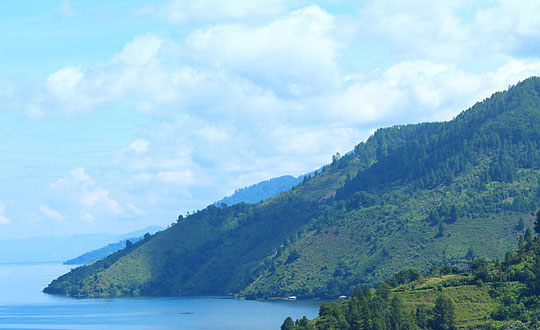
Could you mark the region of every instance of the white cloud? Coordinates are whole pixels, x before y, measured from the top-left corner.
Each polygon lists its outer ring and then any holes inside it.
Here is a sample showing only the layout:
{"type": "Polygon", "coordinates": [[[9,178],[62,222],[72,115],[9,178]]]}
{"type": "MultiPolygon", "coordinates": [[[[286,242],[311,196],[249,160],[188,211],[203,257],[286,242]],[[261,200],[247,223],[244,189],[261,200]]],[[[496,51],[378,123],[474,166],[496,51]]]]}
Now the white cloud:
{"type": "Polygon", "coordinates": [[[359,11],[359,36],[357,41],[363,42],[366,38],[371,43],[379,41],[383,45],[390,45],[391,51],[399,51],[402,57],[409,59],[427,59],[441,61],[476,62],[480,59],[498,64],[508,59],[508,56],[538,56],[539,45],[537,41],[540,34],[540,24],[537,18],[540,13],[540,2],[521,0],[476,1],[474,4],[467,0],[438,1],[418,0],[404,2],[399,0],[387,1],[373,1],[365,2],[359,11]]]}
{"type": "Polygon", "coordinates": [[[71,93],[77,86],[81,82],[83,75],[79,68],[73,67],[66,67],[54,73],[47,78],[46,85],[52,92],[60,96],[71,93]]]}
{"type": "Polygon", "coordinates": [[[150,143],[148,140],[142,139],[138,139],[131,143],[131,144],[128,149],[137,153],[143,153],[147,151],[150,143]]]}
{"type": "Polygon", "coordinates": [[[120,53],[116,55],[112,61],[114,63],[120,63],[132,66],[139,66],[146,65],[153,61],[156,61],[160,50],[164,42],[164,40],[154,35],[148,34],[136,38],[132,41],[128,43],[120,53]]]}
{"type": "Polygon", "coordinates": [[[98,209],[107,211],[114,214],[121,214],[123,211],[118,202],[110,198],[108,191],[103,189],[97,189],[90,191],[86,191],[81,194],[79,198],[83,205],[89,209],[98,209]]]}
{"type": "Polygon", "coordinates": [[[290,96],[301,96],[307,94],[319,93],[336,86],[339,80],[339,70],[336,60],[340,46],[333,36],[336,27],[334,17],[320,7],[310,6],[290,13],[265,25],[249,27],[239,24],[219,25],[197,31],[186,40],[194,60],[201,65],[210,65],[219,70],[225,70],[233,72],[271,90],[279,95],[290,96]]]}
{"type": "Polygon", "coordinates": [[[41,204],[43,205],[39,205],[39,210],[46,216],[54,220],[60,221],[65,219],[64,218],[60,212],[51,208],[51,207],[41,204]]]}
{"type": "Polygon", "coordinates": [[[332,37],[335,27],[333,16],[319,7],[313,6],[295,11],[265,24],[249,27],[238,24],[225,24],[195,31],[181,44],[153,34],[147,34],[135,38],[107,63],[86,68],[66,67],[48,76],[43,94],[35,98],[27,107],[28,113],[41,114],[47,111],[86,112],[123,99],[141,112],[152,113],[196,112],[222,116],[235,116],[240,113],[260,118],[288,106],[286,98],[310,95],[337,88],[340,82],[340,74],[336,59],[338,50],[341,46],[332,37]]]}
{"type": "MultiPolygon", "coordinates": [[[[535,57],[519,57],[528,38],[536,37],[536,16],[511,7],[509,3],[483,4],[465,17],[460,11],[462,1],[437,2],[415,1],[368,2],[359,9],[360,15],[346,18],[353,23],[344,38],[341,31],[345,24],[342,18],[318,6],[309,6],[288,12],[284,2],[276,1],[266,6],[259,1],[203,2],[172,1],[163,7],[148,7],[145,11],[182,25],[181,41],[154,34],[137,36],[108,61],[90,66],[69,66],[51,74],[45,82],[41,93],[31,98],[25,109],[36,116],[43,116],[53,111],[80,113],[120,106],[135,110],[147,116],[147,122],[136,130],[137,137],[116,152],[113,168],[90,177],[82,167],[50,185],[50,195],[43,203],[62,211],[63,216],[95,223],[104,218],[138,216],[143,210],[149,213],[197,208],[237,188],[283,174],[303,174],[329,162],[335,152],[347,152],[377,127],[401,123],[449,119],[475,102],[528,76],[540,74],[540,61],[535,57]],[[511,14],[498,23],[496,19],[506,7],[511,14]],[[372,67],[364,63],[365,59],[383,64],[372,67]],[[389,62],[378,62],[377,56],[390,58],[389,62]],[[479,68],[477,57],[488,64],[479,68]],[[524,22],[518,21],[519,13],[524,14],[524,22]]],[[[532,4],[527,10],[540,13],[532,4]]]]}
{"type": "Polygon", "coordinates": [[[0,201],[0,224],[7,224],[11,222],[11,221],[5,214],[5,207],[4,203],[0,201]]]}
{"type": "Polygon", "coordinates": [[[28,112],[39,113],[55,111],[77,113],[82,113],[97,109],[105,105],[125,98],[134,100],[132,104],[142,100],[153,102],[166,102],[178,94],[174,81],[174,74],[164,69],[163,64],[168,62],[166,56],[176,56],[177,47],[172,41],[163,39],[156,35],[146,34],[135,38],[124,46],[123,50],[117,54],[107,63],[83,68],[79,67],[65,67],[48,76],[42,93],[37,95],[28,105],[28,112]]]}
{"type": "Polygon", "coordinates": [[[88,220],[87,215],[109,217],[126,216],[125,211],[118,201],[111,197],[109,190],[98,186],[93,178],[82,168],[78,168],[69,172],[67,176],[57,180],[49,185],[46,197],[48,204],[43,204],[39,207],[42,212],[49,217],[59,220],[67,216],[71,219],[79,219],[88,220]],[[60,209],[65,211],[65,215],[57,214],[55,209],[60,209]],[[54,209],[47,205],[55,205],[54,209]]]}
{"type": "Polygon", "coordinates": [[[58,179],[49,186],[53,189],[60,189],[76,187],[80,187],[85,188],[95,185],[94,181],[86,172],[84,168],[77,168],[71,171],[70,171],[68,175],[64,178],[58,179]]]}

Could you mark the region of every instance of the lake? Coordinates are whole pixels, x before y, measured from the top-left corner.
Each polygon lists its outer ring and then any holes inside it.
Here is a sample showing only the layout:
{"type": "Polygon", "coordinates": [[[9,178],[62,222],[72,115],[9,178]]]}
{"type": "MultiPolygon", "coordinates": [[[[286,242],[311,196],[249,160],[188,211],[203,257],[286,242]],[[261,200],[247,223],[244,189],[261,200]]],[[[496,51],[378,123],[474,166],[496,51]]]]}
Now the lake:
{"type": "Polygon", "coordinates": [[[288,316],[299,318],[305,315],[310,319],[318,314],[319,301],[246,301],[220,297],[143,298],[87,299],[74,299],[43,294],[41,290],[53,279],[66,272],[72,267],[59,264],[22,264],[0,264],[0,329],[163,329],[196,330],[208,329],[223,330],[241,329],[258,330],[278,330],[284,319],[288,316]]]}

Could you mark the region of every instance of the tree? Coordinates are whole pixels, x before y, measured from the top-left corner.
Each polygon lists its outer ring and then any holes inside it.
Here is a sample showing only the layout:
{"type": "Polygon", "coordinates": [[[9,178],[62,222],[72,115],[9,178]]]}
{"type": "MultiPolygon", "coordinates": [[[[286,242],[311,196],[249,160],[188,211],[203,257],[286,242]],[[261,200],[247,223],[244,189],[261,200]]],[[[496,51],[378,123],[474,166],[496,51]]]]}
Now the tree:
{"type": "Polygon", "coordinates": [[[455,329],[455,311],[453,302],[447,297],[443,295],[441,295],[436,299],[435,306],[433,309],[433,318],[431,323],[431,327],[435,330],[451,330],[455,329]]]}
{"type": "Polygon", "coordinates": [[[456,221],[457,221],[458,216],[457,207],[454,205],[452,205],[449,212],[449,222],[452,223],[456,221]]]}
{"type": "Polygon", "coordinates": [[[524,239],[527,245],[532,243],[534,238],[534,235],[530,227],[528,227],[525,232],[524,235],[524,239]]]}
{"type": "Polygon", "coordinates": [[[390,285],[386,283],[382,283],[376,290],[376,294],[386,302],[388,301],[391,294],[391,289],[390,285]]]}
{"type": "Polygon", "coordinates": [[[427,329],[428,325],[428,310],[426,306],[424,305],[419,305],[416,310],[416,322],[419,328],[422,329],[427,329]]]}
{"type": "Polygon", "coordinates": [[[540,210],[538,210],[536,214],[536,217],[534,225],[534,230],[536,234],[540,234],[540,210]]]}
{"type": "Polygon", "coordinates": [[[297,320],[295,323],[296,326],[302,328],[306,328],[307,330],[309,323],[308,325],[308,320],[306,316],[301,317],[303,318],[297,320]]]}
{"type": "Polygon", "coordinates": [[[438,231],[435,237],[435,238],[439,238],[444,236],[444,229],[445,229],[443,224],[442,221],[439,225],[438,231]]]}
{"type": "MultiPolygon", "coordinates": [[[[522,217],[519,221],[515,228],[518,231],[522,231],[525,227],[525,223],[522,217]]],[[[535,223],[535,231],[537,230],[538,216],[538,212],[536,220],[537,219],[535,223]]]]}
{"type": "Polygon", "coordinates": [[[341,156],[339,152],[336,153],[336,154],[332,156],[332,163],[336,163],[337,161],[341,159],[341,156]]]}
{"type": "Polygon", "coordinates": [[[473,248],[471,247],[469,247],[467,252],[465,256],[466,259],[470,261],[474,261],[475,257],[476,257],[476,253],[475,253],[473,248]]]}
{"type": "Polygon", "coordinates": [[[398,296],[394,295],[390,302],[390,313],[389,317],[390,321],[390,325],[389,330],[402,330],[412,328],[411,323],[410,316],[408,312],[402,299],[398,296]]]}
{"type": "Polygon", "coordinates": [[[291,317],[287,317],[281,326],[281,330],[292,330],[295,326],[295,324],[292,318],[291,317]]]}

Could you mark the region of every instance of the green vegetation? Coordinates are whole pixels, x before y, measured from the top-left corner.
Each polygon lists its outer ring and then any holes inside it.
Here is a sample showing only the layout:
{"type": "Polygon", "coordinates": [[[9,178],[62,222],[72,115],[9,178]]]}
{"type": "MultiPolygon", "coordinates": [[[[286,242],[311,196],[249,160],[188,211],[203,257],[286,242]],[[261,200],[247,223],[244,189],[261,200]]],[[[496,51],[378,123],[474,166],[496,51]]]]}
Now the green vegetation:
{"type": "MultiPolygon", "coordinates": [[[[538,329],[540,325],[538,317],[540,310],[540,238],[534,236],[529,229],[521,238],[518,251],[506,254],[504,261],[489,261],[483,258],[473,260],[467,265],[431,269],[425,277],[415,270],[407,270],[400,272],[382,284],[375,290],[371,289],[355,290],[351,298],[322,304],[320,310],[319,317],[313,320],[302,319],[295,322],[288,317],[283,324],[281,329],[294,330],[320,330],[324,329],[351,330],[429,329],[438,330],[467,329],[538,329]]],[[[540,232],[540,212],[538,212],[535,227],[536,233],[540,232]]]]}
{"type": "Polygon", "coordinates": [[[356,146],[354,151],[342,157],[335,155],[331,163],[290,190],[259,204],[239,204],[223,208],[211,206],[179,220],[168,229],[98,262],[76,269],[52,282],[44,292],[74,296],[174,295],[185,294],[232,294],[248,298],[266,298],[293,295],[303,298],[348,295],[355,287],[374,286],[405,267],[424,271],[438,265],[467,263],[474,257],[502,258],[505,252],[516,248],[515,236],[535,220],[529,211],[540,207],[540,78],[530,78],[504,92],[497,93],[448,122],[398,126],[378,130],[367,141],[356,146]]]}

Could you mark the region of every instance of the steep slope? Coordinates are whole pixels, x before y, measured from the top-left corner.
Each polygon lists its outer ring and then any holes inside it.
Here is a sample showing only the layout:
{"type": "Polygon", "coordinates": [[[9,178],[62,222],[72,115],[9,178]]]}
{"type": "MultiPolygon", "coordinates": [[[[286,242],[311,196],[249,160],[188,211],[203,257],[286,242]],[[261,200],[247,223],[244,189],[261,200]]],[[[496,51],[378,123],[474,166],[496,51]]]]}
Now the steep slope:
{"type": "MultiPolygon", "coordinates": [[[[506,253],[504,261],[490,261],[482,258],[476,259],[467,264],[456,266],[434,267],[424,276],[414,269],[403,270],[387,280],[375,290],[369,289],[355,290],[351,298],[321,304],[319,317],[313,320],[302,319],[295,322],[288,318],[281,329],[298,330],[337,329],[341,330],[400,329],[538,329],[540,322],[538,318],[540,310],[540,240],[529,228],[524,235],[519,237],[519,250],[506,253]],[[440,319],[443,308],[447,317],[440,319]]],[[[540,231],[540,211],[535,226],[536,232],[540,231]]]]}
{"type": "Polygon", "coordinates": [[[104,260],[75,270],[54,281],[45,291],[56,294],[89,296],[126,295],[235,294],[250,297],[267,297],[293,294],[303,297],[323,296],[329,297],[347,293],[355,286],[376,283],[405,267],[425,269],[437,264],[466,261],[473,251],[479,256],[499,257],[514,246],[516,233],[532,221],[530,212],[540,205],[540,78],[531,78],[504,92],[497,93],[448,122],[400,126],[382,129],[341,159],[336,159],[313,177],[305,177],[302,183],[272,199],[254,205],[240,204],[224,208],[211,206],[178,222],[174,226],[104,260]]]}
{"type": "Polygon", "coordinates": [[[246,203],[251,204],[260,202],[276,196],[277,195],[282,192],[290,189],[302,181],[303,177],[295,177],[288,175],[270,179],[269,179],[247,187],[236,190],[233,195],[224,198],[214,204],[215,206],[228,205],[233,205],[241,203],[246,203]]]}

